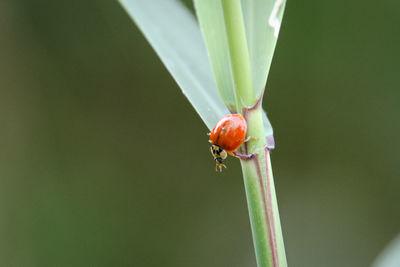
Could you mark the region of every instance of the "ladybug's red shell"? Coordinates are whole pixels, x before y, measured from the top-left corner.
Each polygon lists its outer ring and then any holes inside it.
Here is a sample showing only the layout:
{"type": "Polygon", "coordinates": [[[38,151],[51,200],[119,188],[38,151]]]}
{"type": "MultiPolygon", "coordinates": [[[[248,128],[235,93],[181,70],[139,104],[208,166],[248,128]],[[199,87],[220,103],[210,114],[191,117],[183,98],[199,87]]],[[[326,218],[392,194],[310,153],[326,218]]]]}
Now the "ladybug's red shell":
{"type": "Polygon", "coordinates": [[[230,114],[221,118],[217,123],[213,129],[210,135],[209,139],[211,143],[219,146],[228,152],[233,152],[237,150],[244,141],[246,136],[247,128],[247,124],[244,118],[239,114],[230,114]]]}

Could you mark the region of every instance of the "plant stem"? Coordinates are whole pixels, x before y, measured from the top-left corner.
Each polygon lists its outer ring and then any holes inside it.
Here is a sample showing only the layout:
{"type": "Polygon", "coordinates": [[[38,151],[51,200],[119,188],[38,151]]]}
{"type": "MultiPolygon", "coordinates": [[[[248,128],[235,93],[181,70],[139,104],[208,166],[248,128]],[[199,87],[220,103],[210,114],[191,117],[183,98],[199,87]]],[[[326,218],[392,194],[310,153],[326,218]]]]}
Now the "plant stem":
{"type": "Polygon", "coordinates": [[[242,148],[248,154],[255,154],[250,160],[241,160],[242,169],[245,187],[257,263],[258,267],[283,267],[287,266],[283,240],[275,191],[269,152],[266,145],[262,120],[262,114],[261,99],[256,99],[254,89],[250,61],[247,44],[241,4],[240,0],[222,0],[222,5],[231,61],[231,67],[235,90],[235,98],[238,112],[243,114],[247,122],[248,128],[247,135],[258,138],[254,141],[251,141],[242,148]]]}
{"type": "Polygon", "coordinates": [[[248,205],[253,237],[253,241],[256,253],[257,262],[259,267],[264,266],[282,267],[287,266],[285,252],[277,202],[273,179],[272,170],[269,151],[266,147],[264,153],[258,154],[253,160],[241,161],[248,205]]]}
{"type": "Polygon", "coordinates": [[[241,5],[240,0],[222,0],[222,5],[227,36],[230,49],[231,66],[235,89],[237,107],[239,111],[244,106],[252,106],[256,101],[253,85],[250,62],[247,44],[241,5]]]}

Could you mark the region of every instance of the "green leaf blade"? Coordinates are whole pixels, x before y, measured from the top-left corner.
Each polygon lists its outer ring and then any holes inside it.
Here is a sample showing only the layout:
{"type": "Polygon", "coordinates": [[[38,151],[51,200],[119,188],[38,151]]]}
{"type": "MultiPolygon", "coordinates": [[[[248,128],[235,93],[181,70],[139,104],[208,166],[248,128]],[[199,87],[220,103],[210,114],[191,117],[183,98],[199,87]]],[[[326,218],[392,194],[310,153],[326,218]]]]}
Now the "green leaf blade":
{"type": "Polygon", "coordinates": [[[223,116],[230,113],[222,101],[218,92],[213,76],[204,44],[199,27],[192,14],[182,4],[177,1],[171,0],[120,0],[121,3],[143,33],[179,86],[184,94],[194,107],[208,128],[212,129],[218,120],[223,116]]]}
{"type": "Polygon", "coordinates": [[[234,92],[233,78],[231,71],[231,65],[228,47],[228,43],[224,24],[222,5],[220,1],[210,0],[194,0],[195,7],[201,30],[208,53],[208,57],[211,65],[220,95],[225,104],[232,110],[236,110],[235,105],[236,107],[234,92]]]}
{"type": "Polygon", "coordinates": [[[375,260],[371,266],[372,267],[396,267],[400,266],[400,234],[399,234],[384,248],[375,260]]]}
{"type": "Polygon", "coordinates": [[[253,82],[256,95],[260,95],[266,84],[267,78],[272,60],[277,40],[285,6],[286,0],[241,0],[243,11],[246,30],[246,36],[249,50],[250,60],[252,68],[253,82]]]}

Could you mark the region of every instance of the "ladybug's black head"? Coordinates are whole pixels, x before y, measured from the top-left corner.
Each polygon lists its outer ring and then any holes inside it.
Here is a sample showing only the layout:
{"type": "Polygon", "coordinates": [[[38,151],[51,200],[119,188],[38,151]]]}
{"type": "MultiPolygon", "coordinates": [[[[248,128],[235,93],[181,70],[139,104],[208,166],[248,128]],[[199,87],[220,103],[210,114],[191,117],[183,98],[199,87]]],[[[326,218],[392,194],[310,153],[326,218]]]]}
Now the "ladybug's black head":
{"type": "Polygon", "coordinates": [[[222,171],[222,167],[226,168],[227,167],[223,164],[223,160],[226,159],[227,155],[227,152],[220,147],[221,146],[215,145],[213,143],[210,150],[213,156],[216,163],[216,170],[218,170],[222,171]]]}

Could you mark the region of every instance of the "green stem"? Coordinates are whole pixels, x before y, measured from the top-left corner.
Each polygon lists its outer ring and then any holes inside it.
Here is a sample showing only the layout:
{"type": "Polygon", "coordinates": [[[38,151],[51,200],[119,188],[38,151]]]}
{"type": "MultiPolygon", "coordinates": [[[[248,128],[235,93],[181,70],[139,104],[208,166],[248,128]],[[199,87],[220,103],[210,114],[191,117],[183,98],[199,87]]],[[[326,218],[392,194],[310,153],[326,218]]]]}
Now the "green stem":
{"type": "Polygon", "coordinates": [[[235,98],[238,112],[243,114],[246,119],[248,127],[247,136],[257,137],[257,141],[251,141],[242,148],[246,153],[255,155],[249,160],[241,160],[244,181],[254,244],[258,267],[283,267],[287,266],[283,240],[276,197],[272,172],[272,168],[264,134],[262,119],[261,99],[256,99],[254,89],[250,62],[243,19],[241,4],[240,0],[221,0],[223,11],[231,61],[231,67],[235,90],[235,98]]]}
{"type": "Polygon", "coordinates": [[[277,202],[270,159],[269,151],[265,149],[264,153],[257,154],[252,160],[246,161],[241,161],[248,205],[253,237],[253,241],[256,253],[257,263],[259,267],[264,266],[282,267],[287,266],[286,258],[280,222],[277,202]]]}
{"type": "Polygon", "coordinates": [[[232,73],[234,81],[236,100],[238,111],[244,106],[252,106],[256,101],[253,85],[250,62],[247,44],[241,5],[240,0],[222,0],[222,5],[227,36],[230,49],[230,53],[232,73]]]}

